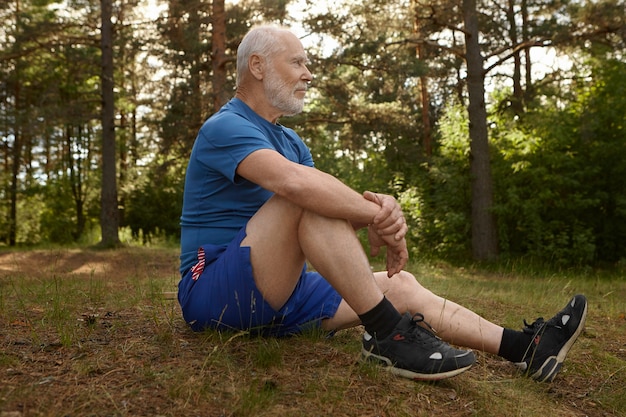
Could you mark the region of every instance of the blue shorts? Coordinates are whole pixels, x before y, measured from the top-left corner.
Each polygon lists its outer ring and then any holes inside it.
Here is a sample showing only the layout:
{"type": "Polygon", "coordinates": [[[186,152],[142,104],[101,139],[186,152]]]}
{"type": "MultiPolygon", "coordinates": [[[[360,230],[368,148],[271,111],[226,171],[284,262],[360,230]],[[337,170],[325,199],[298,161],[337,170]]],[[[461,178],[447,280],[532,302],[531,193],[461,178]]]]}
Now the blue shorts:
{"type": "Polygon", "coordinates": [[[250,259],[250,247],[241,247],[241,242],[246,236],[245,226],[228,246],[205,245],[199,248],[199,261],[193,268],[184,274],[179,284],[178,297],[185,321],[197,332],[209,327],[218,330],[249,330],[256,334],[282,336],[300,333],[305,329],[319,327],[321,320],[334,317],[342,298],[333,287],[317,272],[307,272],[304,264],[300,278],[291,296],[280,310],[276,311],[264,300],[254,281],[250,259]]]}

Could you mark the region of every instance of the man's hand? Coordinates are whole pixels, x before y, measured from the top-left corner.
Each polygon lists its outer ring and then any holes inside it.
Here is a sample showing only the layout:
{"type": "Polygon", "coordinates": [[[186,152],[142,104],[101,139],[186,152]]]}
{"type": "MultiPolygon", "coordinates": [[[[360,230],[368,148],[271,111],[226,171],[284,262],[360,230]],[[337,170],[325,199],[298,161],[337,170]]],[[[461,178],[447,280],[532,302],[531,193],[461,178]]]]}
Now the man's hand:
{"type": "Polygon", "coordinates": [[[396,199],[392,196],[365,191],[363,195],[365,199],[378,204],[381,208],[374,218],[372,223],[376,228],[379,235],[393,235],[397,241],[403,240],[408,230],[402,209],[396,199]]]}
{"type": "Polygon", "coordinates": [[[368,239],[370,247],[370,255],[376,257],[379,253],[381,247],[385,246],[387,247],[386,256],[386,265],[388,278],[402,271],[408,260],[408,252],[405,237],[398,241],[393,235],[381,235],[373,224],[368,227],[368,239]]]}
{"type": "Polygon", "coordinates": [[[408,261],[408,251],[405,238],[408,228],[400,206],[396,199],[391,196],[382,194],[377,194],[367,191],[363,195],[366,199],[379,205],[381,208],[378,214],[374,217],[373,222],[368,228],[368,239],[370,246],[370,252],[372,256],[378,256],[381,246],[387,246],[387,251],[386,261],[387,267],[387,273],[389,278],[402,270],[408,261]]]}

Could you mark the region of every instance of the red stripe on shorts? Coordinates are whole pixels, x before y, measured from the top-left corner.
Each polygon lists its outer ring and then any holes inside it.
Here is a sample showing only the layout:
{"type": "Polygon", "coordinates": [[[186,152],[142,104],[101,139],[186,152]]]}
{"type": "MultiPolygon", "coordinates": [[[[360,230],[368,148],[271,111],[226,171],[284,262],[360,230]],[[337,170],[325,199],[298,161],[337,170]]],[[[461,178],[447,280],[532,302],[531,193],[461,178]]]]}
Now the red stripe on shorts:
{"type": "Polygon", "coordinates": [[[196,281],[202,273],[204,269],[205,265],[205,253],[203,249],[204,248],[199,248],[198,251],[198,262],[193,266],[191,270],[192,274],[192,278],[195,282],[196,281]]]}

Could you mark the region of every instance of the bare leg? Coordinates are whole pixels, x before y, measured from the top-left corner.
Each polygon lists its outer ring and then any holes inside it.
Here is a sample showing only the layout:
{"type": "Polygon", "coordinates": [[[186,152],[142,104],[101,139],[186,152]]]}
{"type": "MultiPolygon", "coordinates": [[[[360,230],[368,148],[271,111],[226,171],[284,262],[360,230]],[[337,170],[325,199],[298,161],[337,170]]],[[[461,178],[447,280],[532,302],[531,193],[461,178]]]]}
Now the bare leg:
{"type": "Polygon", "coordinates": [[[292,293],[299,277],[306,258],[342,296],[352,310],[360,314],[368,311],[380,302],[383,295],[376,282],[363,249],[353,229],[347,221],[323,217],[302,209],[283,198],[274,195],[250,220],[247,227],[247,236],[240,245],[251,247],[251,259],[256,285],[268,303],[275,309],[282,307],[292,293]]]}
{"type": "MultiPolygon", "coordinates": [[[[438,296],[422,286],[412,274],[404,271],[389,279],[384,272],[375,273],[375,277],[382,291],[386,296],[402,314],[406,312],[413,314],[418,312],[423,314],[427,322],[432,325],[442,339],[450,343],[494,354],[498,353],[502,336],[503,328],[486,320],[470,310],[455,303],[438,296]]],[[[336,315],[322,324],[325,329],[337,329],[346,328],[358,323],[358,317],[347,304],[342,303],[336,315]]]]}

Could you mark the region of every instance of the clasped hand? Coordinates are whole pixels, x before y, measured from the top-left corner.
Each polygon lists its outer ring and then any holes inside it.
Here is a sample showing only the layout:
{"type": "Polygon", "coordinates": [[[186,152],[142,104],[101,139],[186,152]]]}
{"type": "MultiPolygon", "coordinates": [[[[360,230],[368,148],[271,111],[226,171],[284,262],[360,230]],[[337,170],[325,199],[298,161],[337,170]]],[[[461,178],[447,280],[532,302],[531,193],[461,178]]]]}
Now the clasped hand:
{"type": "Polygon", "coordinates": [[[402,209],[397,201],[394,197],[387,195],[373,193],[367,190],[363,195],[366,199],[380,205],[380,210],[374,218],[372,223],[368,227],[368,239],[370,247],[370,252],[372,256],[378,256],[381,247],[386,246],[387,250],[386,263],[388,277],[391,277],[402,270],[408,261],[408,251],[405,236],[408,230],[402,209]]]}

